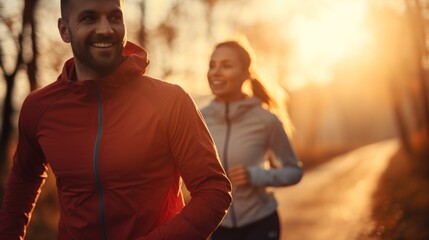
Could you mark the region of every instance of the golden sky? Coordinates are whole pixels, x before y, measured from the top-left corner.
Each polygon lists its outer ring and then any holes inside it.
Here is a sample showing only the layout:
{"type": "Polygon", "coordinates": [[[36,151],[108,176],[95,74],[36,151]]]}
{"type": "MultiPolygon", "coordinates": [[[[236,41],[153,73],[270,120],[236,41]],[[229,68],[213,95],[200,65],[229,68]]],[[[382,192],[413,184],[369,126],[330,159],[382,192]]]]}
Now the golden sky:
{"type": "MultiPolygon", "coordinates": [[[[281,26],[279,35],[285,40],[285,44],[291,44],[291,51],[288,57],[288,76],[285,85],[291,90],[302,88],[311,83],[327,83],[333,78],[331,68],[345,57],[362,51],[371,40],[365,20],[367,9],[366,0],[248,0],[238,11],[232,8],[232,2],[224,1],[219,1],[219,7],[215,10],[212,28],[214,32],[212,41],[221,41],[236,33],[233,25],[239,22],[245,24],[249,24],[260,21],[268,21],[281,26]]],[[[208,59],[213,43],[200,36],[206,32],[207,26],[202,24],[205,13],[199,2],[190,0],[184,8],[201,20],[188,23],[182,22],[178,42],[171,57],[177,70],[169,81],[177,82],[192,91],[194,87],[199,90],[208,91],[205,80],[208,59]],[[188,38],[192,38],[192,48],[190,49],[188,38]],[[190,80],[189,73],[193,71],[192,80],[190,80]]],[[[166,15],[171,6],[172,0],[147,0],[147,28],[154,28],[166,15]]],[[[156,53],[160,51],[155,40],[153,45],[148,47],[149,53],[153,59],[150,73],[157,77],[164,61],[159,56],[166,53],[156,53]]],[[[52,14],[52,18],[46,18],[46,31],[52,34],[56,34],[56,19],[59,15],[59,0],[52,5],[58,13],[52,14]]],[[[139,0],[126,0],[126,18],[132,21],[137,12],[136,4],[139,0]]],[[[277,80],[275,73],[265,66],[260,66],[266,78],[277,80]]],[[[8,1],[5,11],[16,9],[19,5],[19,1],[8,1]]]]}

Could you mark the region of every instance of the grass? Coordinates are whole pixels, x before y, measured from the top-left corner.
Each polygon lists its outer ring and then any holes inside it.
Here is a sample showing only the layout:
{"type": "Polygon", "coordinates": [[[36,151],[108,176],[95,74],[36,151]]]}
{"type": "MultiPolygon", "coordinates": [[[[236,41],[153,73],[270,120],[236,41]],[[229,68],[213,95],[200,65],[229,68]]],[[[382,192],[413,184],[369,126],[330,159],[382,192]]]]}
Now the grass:
{"type": "Polygon", "coordinates": [[[373,196],[373,209],[372,216],[374,223],[369,232],[369,236],[364,238],[374,240],[384,239],[395,240],[422,240],[429,239],[429,161],[429,154],[423,154],[420,156],[411,157],[406,154],[404,150],[400,150],[391,158],[391,163],[382,177],[381,177],[379,186],[373,196]]]}

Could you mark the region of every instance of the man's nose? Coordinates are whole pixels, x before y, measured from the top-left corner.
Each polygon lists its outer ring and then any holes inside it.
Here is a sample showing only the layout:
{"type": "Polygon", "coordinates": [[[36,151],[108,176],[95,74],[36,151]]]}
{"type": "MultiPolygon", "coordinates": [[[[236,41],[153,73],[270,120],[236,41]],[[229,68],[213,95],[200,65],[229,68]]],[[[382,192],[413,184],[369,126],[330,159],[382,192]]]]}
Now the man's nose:
{"type": "Polygon", "coordinates": [[[107,17],[101,17],[99,23],[97,27],[96,32],[98,34],[108,35],[113,34],[113,30],[109,21],[107,17]]]}

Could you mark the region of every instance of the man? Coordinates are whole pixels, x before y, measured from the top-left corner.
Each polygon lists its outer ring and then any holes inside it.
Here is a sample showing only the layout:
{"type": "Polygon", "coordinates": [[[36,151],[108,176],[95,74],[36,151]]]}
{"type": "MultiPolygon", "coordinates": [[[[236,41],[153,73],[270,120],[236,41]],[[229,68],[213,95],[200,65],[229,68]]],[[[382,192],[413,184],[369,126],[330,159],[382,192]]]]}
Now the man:
{"type": "Polygon", "coordinates": [[[206,239],[215,229],[224,216],[231,202],[231,186],[220,164],[211,138],[204,123],[191,98],[179,87],[143,75],[148,64],[146,53],[143,49],[126,41],[126,29],[123,17],[123,0],[61,0],[62,17],[58,21],[58,28],[63,41],[71,44],[74,58],[67,61],[57,81],[28,95],[22,107],[19,123],[19,141],[10,174],[0,218],[0,240],[24,239],[26,227],[46,176],[47,166],[51,167],[56,177],[60,210],[58,236],[59,240],[134,239],[206,239]],[[180,186],[181,176],[193,197],[184,208],[180,186]]]}

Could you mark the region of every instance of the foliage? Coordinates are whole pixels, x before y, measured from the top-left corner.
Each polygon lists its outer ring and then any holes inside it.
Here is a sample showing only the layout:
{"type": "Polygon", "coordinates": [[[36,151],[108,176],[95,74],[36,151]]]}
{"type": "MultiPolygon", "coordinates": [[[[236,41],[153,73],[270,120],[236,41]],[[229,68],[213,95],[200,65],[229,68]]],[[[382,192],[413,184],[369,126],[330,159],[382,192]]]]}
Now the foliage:
{"type": "MultiPolygon", "coordinates": [[[[429,230],[427,227],[429,223],[429,192],[426,190],[429,189],[429,175],[421,171],[421,166],[415,163],[421,162],[417,159],[412,159],[403,149],[394,155],[388,168],[382,177],[378,189],[374,194],[373,217],[375,224],[368,237],[362,239],[373,239],[371,240],[386,239],[396,240],[403,239],[429,239],[429,230]]],[[[429,155],[426,155],[426,161],[429,155]]]]}

